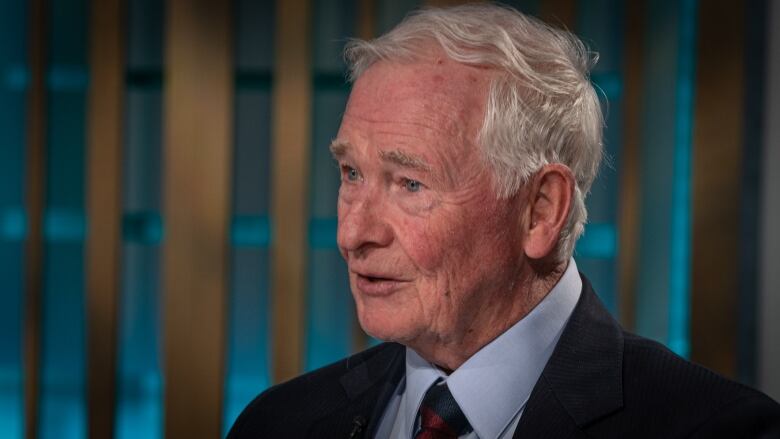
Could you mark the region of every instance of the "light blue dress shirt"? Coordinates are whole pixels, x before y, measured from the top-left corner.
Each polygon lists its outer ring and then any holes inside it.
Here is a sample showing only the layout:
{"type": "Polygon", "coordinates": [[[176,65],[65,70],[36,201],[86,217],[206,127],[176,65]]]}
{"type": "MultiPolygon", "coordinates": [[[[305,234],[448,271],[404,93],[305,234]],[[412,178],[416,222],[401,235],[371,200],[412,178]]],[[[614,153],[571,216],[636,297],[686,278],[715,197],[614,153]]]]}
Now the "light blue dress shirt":
{"type": "Polygon", "coordinates": [[[375,437],[381,439],[413,438],[418,410],[427,389],[439,379],[443,379],[474,430],[461,438],[470,439],[500,439],[511,438],[517,426],[527,401],[549,358],[580,296],[582,285],[575,261],[571,259],[562,277],[546,297],[526,316],[471,357],[449,376],[408,347],[406,351],[406,372],[383,414],[375,437]]]}

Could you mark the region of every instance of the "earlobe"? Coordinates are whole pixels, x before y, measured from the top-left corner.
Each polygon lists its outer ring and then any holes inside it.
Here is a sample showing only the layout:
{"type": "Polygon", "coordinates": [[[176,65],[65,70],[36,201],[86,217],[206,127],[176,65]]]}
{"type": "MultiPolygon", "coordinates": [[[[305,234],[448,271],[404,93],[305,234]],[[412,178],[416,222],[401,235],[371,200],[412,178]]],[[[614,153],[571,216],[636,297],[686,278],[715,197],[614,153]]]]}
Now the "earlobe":
{"type": "Polygon", "coordinates": [[[536,174],[530,187],[528,198],[529,219],[524,242],[524,251],[527,257],[536,260],[545,259],[553,253],[558,243],[561,232],[567,221],[571,207],[574,184],[573,174],[569,168],[561,164],[549,164],[541,168],[536,174]]]}
{"type": "Polygon", "coordinates": [[[532,259],[543,259],[549,254],[557,241],[554,237],[552,232],[548,224],[536,222],[532,224],[527,233],[524,248],[526,256],[532,259]]]}

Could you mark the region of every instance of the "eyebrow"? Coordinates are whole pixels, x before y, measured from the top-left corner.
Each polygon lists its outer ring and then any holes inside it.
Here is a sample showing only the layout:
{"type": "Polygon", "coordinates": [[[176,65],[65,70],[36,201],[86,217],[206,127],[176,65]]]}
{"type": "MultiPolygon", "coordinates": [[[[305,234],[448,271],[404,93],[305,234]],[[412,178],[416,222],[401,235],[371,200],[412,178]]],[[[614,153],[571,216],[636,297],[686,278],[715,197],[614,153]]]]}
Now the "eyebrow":
{"type": "Polygon", "coordinates": [[[329,147],[330,151],[334,159],[337,160],[341,158],[347,154],[352,147],[348,142],[345,142],[338,139],[331,140],[329,147]]]}
{"type": "MultiPolygon", "coordinates": [[[[404,168],[427,172],[431,172],[432,168],[422,157],[398,150],[391,150],[387,151],[379,151],[380,160],[391,163],[404,168]]],[[[339,160],[349,153],[353,146],[347,142],[335,138],[330,144],[329,148],[334,159],[339,160]]]]}
{"type": "Polygon", "coordinates": [[[380,151],[380,158],[384,161],[392,163],[401,167],[419,171],[430,172],[432,168],[424,159],[418,156],[406,153],[399,150],[391,150],[389,151],[380,151]]]}

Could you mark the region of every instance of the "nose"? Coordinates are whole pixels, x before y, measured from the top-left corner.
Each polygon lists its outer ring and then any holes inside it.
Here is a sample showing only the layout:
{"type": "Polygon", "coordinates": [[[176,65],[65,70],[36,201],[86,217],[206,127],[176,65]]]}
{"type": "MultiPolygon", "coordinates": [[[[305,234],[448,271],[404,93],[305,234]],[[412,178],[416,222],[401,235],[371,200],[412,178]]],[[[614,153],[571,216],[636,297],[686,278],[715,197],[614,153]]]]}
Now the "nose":
{"type": "Polygon", "coordinates": [[[393,237],[393,231],[383,214],[381,196],[368,196],[356,200],[352,200],[349,204],[339,201],[337,243],[342,252],[362,252],[369,249],[385,247],[391,244],[393,237]]]}

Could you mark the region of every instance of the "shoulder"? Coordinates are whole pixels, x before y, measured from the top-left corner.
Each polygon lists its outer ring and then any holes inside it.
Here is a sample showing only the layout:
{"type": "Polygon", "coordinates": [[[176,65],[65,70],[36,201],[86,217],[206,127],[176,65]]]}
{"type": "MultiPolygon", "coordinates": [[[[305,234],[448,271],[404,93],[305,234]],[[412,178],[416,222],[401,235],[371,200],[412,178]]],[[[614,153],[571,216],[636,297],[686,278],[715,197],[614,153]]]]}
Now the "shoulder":
{"type": "Polygon", "coordinates": [[[384,343],[377,346],[270,388],[258,395],[243,411],[231,428],[228,438],[261,437],[303,437],[312,422],[333,410],[348,403],[349,383],[344,378],[352,374],[367,375],[372,372],[363,370],[366,363],[382,358],[397,355],[399,349],[404,349],[398,344],[384,343]]]}
{"type": "Polygon", "coordinates": [[[760,394],[756,390],[728,379],[702,366],[684,359],[659,343],[624,331],[623,379],[624,393],[644,397],[655,394],[659,398],[676,395],[678,401],[708,401],[708,405],[715,405],[745,396],[760,394]]]}
{"type": "Polygon", "coordinates": [[[722,437],[726,428],[737,428],[740,437],[761,437],[766,432],[772,431],[780,437],[780,405],[759,391],[728,379],[704,367],[683,359],[659,343],[628,333],[624,333],[623,378],[623,413],[625,419],[632,419],[635,428],[658,429],[703,437],[722,437]]]}
{"type": "Polygon", "coordinates": [[[780,437],[780,406],[761,392],[728,379],[704,367],[680,357],[659,343],[630,333],[622,329],[600,302],[584,275],[582,295],[563,333],[546,372],[548,384],[576,423],[594,437],[628,437],[637,438],[676,437],[780,437]],[[732,436],[710,433],[736,427],[741,433],[732,436]]]}

